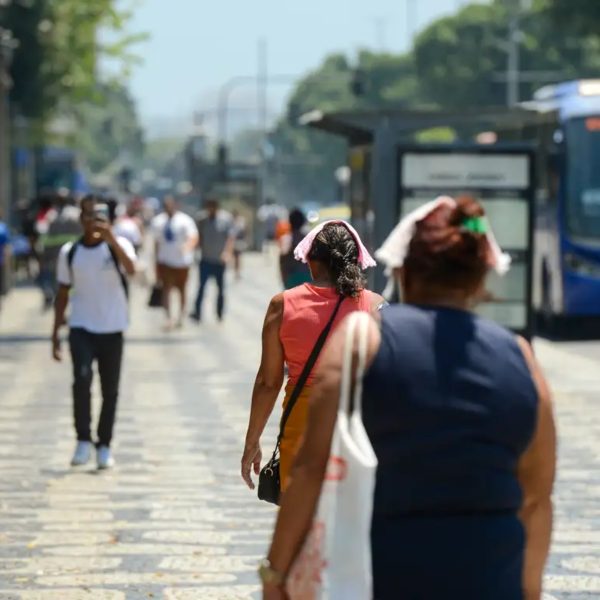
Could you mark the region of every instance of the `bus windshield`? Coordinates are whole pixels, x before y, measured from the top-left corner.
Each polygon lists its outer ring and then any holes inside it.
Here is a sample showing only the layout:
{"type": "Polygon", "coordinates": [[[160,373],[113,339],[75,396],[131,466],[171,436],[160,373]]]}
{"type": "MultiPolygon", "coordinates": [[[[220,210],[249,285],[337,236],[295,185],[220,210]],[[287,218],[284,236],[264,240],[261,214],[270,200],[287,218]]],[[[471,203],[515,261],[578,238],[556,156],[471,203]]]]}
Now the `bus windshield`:
{"type": "Polygon", "coordinates": [[[566,128],[568,151],[568,193],[565,211],[568,231],[573,237],[588,238],[600,238],[600,115],[595,117],[578,118],[568,122],[566,128]]]}

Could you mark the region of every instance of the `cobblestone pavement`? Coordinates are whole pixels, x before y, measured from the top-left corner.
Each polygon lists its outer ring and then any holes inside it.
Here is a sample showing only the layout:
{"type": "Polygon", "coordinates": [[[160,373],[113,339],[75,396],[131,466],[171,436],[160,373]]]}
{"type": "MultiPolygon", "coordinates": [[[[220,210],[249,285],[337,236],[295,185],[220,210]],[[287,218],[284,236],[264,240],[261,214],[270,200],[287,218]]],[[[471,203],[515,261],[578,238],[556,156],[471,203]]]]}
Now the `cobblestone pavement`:
{"type": "MultiPolygon", "coordinates": [[[[161,315],[144,307],[146,290],[134,289],[131,305],[134,325],[128,337],[125,369],[115,443],[116,469],[100,473],[93,468],[71,469],[67,465],[73,448],[69,383],[69,362],[56,366],[49,358],[49,317],[40,315],[40,299],[33,289],[15,290],[0,315],[0,600],[112,600],[154,598],[193,600],[259,598],[255,566],[265,551],[274,515],[272,508],[256,500],[239,479],[238,466],[253,378],[259,355],[259,332],[268,297],[276,291],[275,264],[257,256],[248,258],[255,276],[229,283],[230,301],[226,322],[218,325],[212,317],[212,295],[206,301],[206,323],[169,334],[161,333],[161,315]]],[[[600,412],[596,407],[600,376],[599,345],[539,343],[536,347],[555,389],[561,438],[560,481],[557,488],[557,528],[546,586],[546,600],[595,598],[600,596],[600,412]]],[[[263,447],[268,451],[275,435],[272,423],[263,447]]]]}

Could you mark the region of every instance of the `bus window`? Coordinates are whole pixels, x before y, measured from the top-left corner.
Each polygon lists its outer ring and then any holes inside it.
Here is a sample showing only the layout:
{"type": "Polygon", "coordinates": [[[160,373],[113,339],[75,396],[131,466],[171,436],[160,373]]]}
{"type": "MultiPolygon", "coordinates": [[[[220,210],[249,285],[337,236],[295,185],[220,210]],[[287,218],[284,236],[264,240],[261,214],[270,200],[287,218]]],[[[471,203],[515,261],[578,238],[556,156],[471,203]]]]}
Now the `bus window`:
{"type": "Polygon", "coordinates": [[[567,143],[569,147],[568,172],[568,191],[565,214],[567,230],[571,236],[578,238],[600,239],[600,170],[598,160],[600,153],[600,126],[596,126],[600,118],[580,118],[569,121],[566,126],[567,143]]]}

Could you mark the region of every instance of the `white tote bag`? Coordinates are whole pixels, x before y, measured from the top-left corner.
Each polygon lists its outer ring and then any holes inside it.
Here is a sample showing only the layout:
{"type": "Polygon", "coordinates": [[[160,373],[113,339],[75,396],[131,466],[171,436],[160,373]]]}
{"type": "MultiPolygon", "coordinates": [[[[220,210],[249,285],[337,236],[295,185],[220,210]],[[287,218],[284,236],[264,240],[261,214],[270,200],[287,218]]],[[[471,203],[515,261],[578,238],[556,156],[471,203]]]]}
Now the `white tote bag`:
{"type": "Polygon", "coordinates": [[[370,317],[367,313],[355,312],[349,319],[344,352],[340,402],[333,436],[329,461],[315,517],[302,549],[291,569],[288,577],[287,590],[291,600],[372,600],[372,573],[370,535],[377,460],[363,425],[361,412],[362,384],[365,368],[370,317]],[[358,365],[355,382],[352,382],[352,357],[356,335],[358,335],[358,365]],[[350,399],[353,394],[352,413],[350,399]]]}

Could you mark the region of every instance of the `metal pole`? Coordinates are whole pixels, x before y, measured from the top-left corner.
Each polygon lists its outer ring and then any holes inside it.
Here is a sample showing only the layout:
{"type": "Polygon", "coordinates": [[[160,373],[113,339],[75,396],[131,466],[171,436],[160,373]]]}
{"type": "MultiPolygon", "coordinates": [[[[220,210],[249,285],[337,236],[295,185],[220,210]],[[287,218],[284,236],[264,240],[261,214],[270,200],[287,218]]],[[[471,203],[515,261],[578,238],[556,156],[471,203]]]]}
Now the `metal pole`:
{"type": "Polygon", "coordinates": [[[510,10],[508,44],[507,69],[507,103],[510,107],[517,105],[520,99],[519,89],[520,77],[520,43],[521,39],[520,22],[520,6],[518,2],[511,6],[510,10]]]}
{"type": "Polygon", "coordinates": [[[257,99],[259,123],[259,127],[262,134],[262,146],[260,154],[261,158],[261,176],[260,193],[258,198],[260,203],[263,204],[266,198],[267,165],[266,148],[267,144],[268,122],[268,50],[267,41],[265,37],[258,39],[257,68],[257,99]]]}
{"type": "Polygon", "coordinates": [[[410,49],[412,45],[415,32],[416,26],[417,9],[416,0],[405,0],[406,14],[406,26],[407,44],[407,48],[410,49]]]}
{"type": "Polygon", "coordinates": [[[257,95],[258,102],[257,103],[259,111],[259,126],[265,134],[268,128],[268,47],[266,38],[260,38],[258,42],[258,52],[257,95]]]}
{"type": "Polygon", "coordinates": [[[227,144],[227,137],[228,133],[227,129],[228,121],[228,106],[230,94],[238,85],[250,82],[254,82],[256,78],[253,76],[237,76],[230,79],[223,84],[219,92],[218,109],[218,134],[220,144],[227,144]]]}

